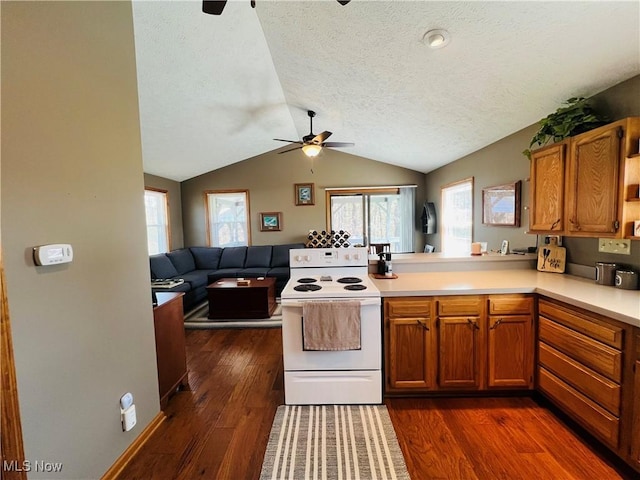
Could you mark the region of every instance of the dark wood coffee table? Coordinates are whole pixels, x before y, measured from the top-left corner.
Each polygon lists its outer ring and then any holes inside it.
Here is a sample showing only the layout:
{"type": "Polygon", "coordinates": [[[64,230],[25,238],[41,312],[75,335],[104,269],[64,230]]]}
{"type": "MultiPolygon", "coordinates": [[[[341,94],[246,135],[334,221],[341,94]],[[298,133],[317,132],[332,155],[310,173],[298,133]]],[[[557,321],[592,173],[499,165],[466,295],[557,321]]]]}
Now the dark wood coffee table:
{"type": "Polygon", "coordinates": [[[250,278],[248,285],[238,285],[237,278],[223,278],[207,286],[209,309],[209,319],[254,319],[269,318],[276,308],[275,291],[275,278],[267,277],[263,279],[250,278]]]}

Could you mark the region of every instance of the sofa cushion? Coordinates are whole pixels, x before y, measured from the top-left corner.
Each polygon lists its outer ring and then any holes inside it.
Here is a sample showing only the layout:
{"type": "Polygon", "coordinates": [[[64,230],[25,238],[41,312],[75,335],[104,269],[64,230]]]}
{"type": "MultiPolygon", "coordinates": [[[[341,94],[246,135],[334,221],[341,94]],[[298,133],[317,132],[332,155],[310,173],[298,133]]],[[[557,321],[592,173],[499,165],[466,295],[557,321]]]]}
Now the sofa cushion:
{"type": "Polygon", "coordinates": [[[224,247],[218,267],[220,269],[231,269],[235,268],[240,269],[244,267],[245,260],[247,248],[248,247],[244,246],[239,247],[224,247]]]}
{"type": "Polygon", "coordinates": [[[293,243],[295,244],[273,245],[272,250],[271,267],[289,267],[289,250],[295,248],[304,248],[304,243],[293,243]]]}
{"type": "Polygon", "coordinates": [[[166,254],[176,268],[178,275],[182,275],[188,272],[190,272],[196,269],[195,263],[192,255],[190,249],[184,248],[186,249],[181,249],[172,251],[166,254]]]}
{"type": "Polygon", "coordinates": [[[204,270],[214,270],[218,268],[223,249],[219,247],[190,247],[190,249],[194,259],[196,268],[204,270]]]}
{"type": "Polygon", "coordinates": [[[235,268],[230,268],[226,269],[219,269],[208,274],[208,284],[214,283],[216,281],[223,278],[236,278],[242,276],[238,274],[243,270],[238,268],[234,269],[235,268]]]}
{"type": "Polygon", "coordinates": [[[267,269],[270,265],[272,253],[272,246],[249,246],[247,249],[247,253],[245,263],[245,268],[254,268],[263,267],[267,269]]]}
{"type": "Polygon", "coordinates": [[[192,288],[196,288],[201,287],[207,285],[208,275],[211,272],[208,270],[193,270],[195,271],[188,272],[182,275],[182,278],[191,285],[192,288]]]}
{"type": "Polygon", "coordinates": [[[266,277],[269,269],[268,267],[254,267],[242,269],[238,272],[237,277],[255,278],[262,277],[266,277]]]}
{"type": "Polygon", "coordinates": [[[150,256],[150,265],[151,275],[152,279],[165,279],[174,277],[179,275],[175,267],[168,257],[164,254],[159,254],[150,256]]]}
{"type": "Polygon", "coordinates": [[[288,280],[290,276],[290,268],[288,267],[276,267],[268,270],[267,275],[267,276],[272,277],[274,277],[279,280],[288,280]]]}

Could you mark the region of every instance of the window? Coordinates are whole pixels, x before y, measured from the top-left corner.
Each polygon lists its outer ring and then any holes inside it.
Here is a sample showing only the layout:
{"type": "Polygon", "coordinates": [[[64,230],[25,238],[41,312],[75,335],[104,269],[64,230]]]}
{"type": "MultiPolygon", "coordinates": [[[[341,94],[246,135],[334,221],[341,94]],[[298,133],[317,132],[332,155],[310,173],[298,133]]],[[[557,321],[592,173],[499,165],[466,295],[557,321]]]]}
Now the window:
{"type": "Polygon", "coordinates": [[[390,244],[391,252],[414,252],[414,238],[415,186],[406,187],[382,187],[339,189],[327,189],[328,223],[328,228],[332,230],[344,230],[350,233],[350,245],[390,244]]]}
{"type": "Polygon", "coordinates": [[[170,248],[169,215],[168,214],[168,194],[166,190],[162,190],[150,188],[145,188],[145,206],[147,230],[148,251],[150,255],[169,252],[170,248]]]}
{"type": "Polygon", "coordinates": [[[471,247],[473,227],[473,178],[463,180],[443,186],[441,190],[442,213],[441,217],[442,235],[441,243],[443,252],[457,254],[466,254],[471,251],[471,247]]]}
{"type": "Polygon", "coordinates": [[[207,226],[208,245],[217,247],[248,246],[250,241],[249,206],[248,190],[227,191],[205,191],[205,203],[207,226]]]}

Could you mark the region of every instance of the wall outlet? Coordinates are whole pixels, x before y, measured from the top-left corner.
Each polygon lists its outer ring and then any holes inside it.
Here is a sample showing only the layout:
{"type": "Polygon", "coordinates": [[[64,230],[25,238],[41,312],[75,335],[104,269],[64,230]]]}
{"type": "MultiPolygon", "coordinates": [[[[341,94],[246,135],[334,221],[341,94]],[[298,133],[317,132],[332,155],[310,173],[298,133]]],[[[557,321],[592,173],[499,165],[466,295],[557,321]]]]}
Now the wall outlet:
{"type": "Polygon", "coordinates": [[[612,253],[619,254],[630,255],[631,240],[627,239],[614,239],[600,238],[598,241],[598,251],[604,253],[612,253]]]}

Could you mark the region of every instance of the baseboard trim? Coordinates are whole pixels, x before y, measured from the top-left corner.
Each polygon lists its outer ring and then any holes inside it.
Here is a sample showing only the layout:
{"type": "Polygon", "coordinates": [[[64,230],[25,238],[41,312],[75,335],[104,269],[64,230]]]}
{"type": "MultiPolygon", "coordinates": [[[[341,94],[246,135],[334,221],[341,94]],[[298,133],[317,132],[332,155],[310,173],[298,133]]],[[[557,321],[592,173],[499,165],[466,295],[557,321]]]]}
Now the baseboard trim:
{"type": "Polygon", "coordinates": [[[166,416],[161,410],[140,434],[120,456],[101,478],[101,480],[116,480],[120,474],[128,464],[163,422],[166,418],[166,416]]]}

